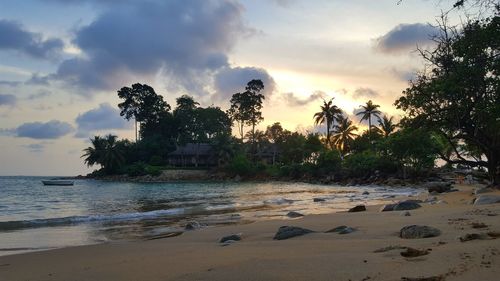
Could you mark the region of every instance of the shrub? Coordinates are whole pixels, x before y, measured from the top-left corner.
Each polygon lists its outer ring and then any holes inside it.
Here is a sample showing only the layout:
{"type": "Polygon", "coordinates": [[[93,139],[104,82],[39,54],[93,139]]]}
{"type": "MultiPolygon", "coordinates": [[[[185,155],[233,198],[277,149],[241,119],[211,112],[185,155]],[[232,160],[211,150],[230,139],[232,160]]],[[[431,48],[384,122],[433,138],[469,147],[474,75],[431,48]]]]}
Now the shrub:
{"type": "Polygon", "coordinates": [[[228,172],[234,175],[238,175],[243,176],[254,174],[256,170],[255,166],[251,163],[251,161],[247,158],[245,154],[238,154],[231,160],[229,164],[226,168],[228,172]]]}

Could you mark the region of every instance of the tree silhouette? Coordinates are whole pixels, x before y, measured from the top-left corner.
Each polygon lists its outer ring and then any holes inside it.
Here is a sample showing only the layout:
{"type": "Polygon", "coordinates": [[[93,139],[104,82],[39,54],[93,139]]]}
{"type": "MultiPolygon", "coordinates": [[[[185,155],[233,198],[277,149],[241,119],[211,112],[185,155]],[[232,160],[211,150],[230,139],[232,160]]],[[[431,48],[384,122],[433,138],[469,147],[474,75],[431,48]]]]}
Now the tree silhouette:
{"type": "Polygon", "coordinates": [[[117,136],[111,134],[104,137],[96,136],[91,140],[92,146],[85,149],[82,158],[85,157],[84,162],[88,167],[95,165],[101,165],[104,170],[108,173],[116,172],[125,162],[123,142],[117,140],[117,136]]]}
{"type": "Polygon", "coordinates": [[[389,117],[388,118],[385,114],[383,117],[378,120],[379,127],[376,127],[380,134],[387,138],[388,136],[394,132],[398,125],[393,122],[394,117],[393,116],[389,117]]]}
{"type": "Polygon", "coordinates": [[[120,115],[125,117],[125,119],[129,120],[133,117],[136,123],[136,142],[137,140],[137,123],[157,122],[161,117],[163,112],[170,110],[170,106],[164,101],[162,96],[156,94],[155,90],[151,87],[145,84],[134,83],[131,87],[122,87],[118,92],[118,97],[125,100],[117,105],[121,110],[120,115]]]}
{"type": "Polygon", "coordinates": [[[371,143],[372,124],[371,121],[372,116],[374,116],[378,118],[380,118],[381,111],[377,110],[380,106],[375,104],[370,100],[365,104],[367,105],[362,105],[360,106],[363,110],[357,113],[356,112],[356,116],[362,116],[360,122],[364,121],[362,120],[367,120],[369,125],[368,130],[369,135],[368,135],[370,143],[371,143]]]}
{"type": "Polygon", "coordinates": [[[335,98],[333,98],[328,101],[323,100],[323,104],[320,107],[321,109],[322,110],[314,114],[314,123],[315,125],[322,124],[326,123],[326,131],[327,129],[326,138],[326,143],[327,147],[330,147],[330,133],[331,125],[332,127],[334,121],[342,112],[340,108],[333,104],[333,99],[335,98]]]}
{"type": "Polygon", "coordinates": [[[340,151],[344,155],[349,151],[351,143],[357,135],[355,132],[358,128],[352,124],[352,121],[348,117],[340,116],[338,120],[338,124],[332,127],[334,133],[332,137],[333,144],[339,152],[340,151]]]}

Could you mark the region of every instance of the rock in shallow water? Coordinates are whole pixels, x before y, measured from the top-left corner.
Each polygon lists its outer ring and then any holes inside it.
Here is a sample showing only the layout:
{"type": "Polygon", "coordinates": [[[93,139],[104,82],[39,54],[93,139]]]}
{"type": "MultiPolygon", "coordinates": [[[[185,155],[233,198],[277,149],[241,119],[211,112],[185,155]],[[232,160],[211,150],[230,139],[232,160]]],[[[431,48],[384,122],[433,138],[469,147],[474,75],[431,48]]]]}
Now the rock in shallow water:
{"type": "Polygon", "coordinates": [[[278,240],[283,240],[298,236],[304,235],[306,234],[313,233],[314,231],[307,229],[299,227],[291,226],[282,226],[275,235],[273,239],[278,240]]]}
{"type": "Polygon", "coordinates": [[[287,216],[291,218],[303,217],[304,215],[298,212],[292,211],[288,213],[287,212],[287,216]]]}
{"type": "Polygon", "coordinates": [[[366,207],[363,205],[358,205],[348,210],[348,212],[357,212],[366,211],[366,207]]]}
{"type": "Polygon", "coordinates": [[[410,239],[427,238],[440,236],[441,232],[439,229],[432,227],[428,226],[414,225],[409,225],[411,226],[406,226],[401,229],[400,232],[399,236],[402,238],[406,239],[410,239]]]}
{"type": "Polygon", "coordinates": [[[190,221],[192,222],[188,222],[185,226],[185,230],[195,230],[201,228],[201,224],[199,222],[195,221],[190,221]]]}

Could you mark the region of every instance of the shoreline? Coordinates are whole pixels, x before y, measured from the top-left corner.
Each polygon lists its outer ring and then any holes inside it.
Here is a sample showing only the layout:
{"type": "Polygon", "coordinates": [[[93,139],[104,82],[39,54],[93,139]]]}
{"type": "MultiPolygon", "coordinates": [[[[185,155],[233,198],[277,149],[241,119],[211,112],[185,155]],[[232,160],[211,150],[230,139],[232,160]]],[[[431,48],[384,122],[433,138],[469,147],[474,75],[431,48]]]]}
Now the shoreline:
{"type": "MultiPolygon", "coordinates": [[[[138,241],[123,241],[34,252],[0,257],[0,274],[10,280],[97,280],[326,280],[399,280],[403,277],[413,277],[439,276],[446,279],[428,279],[433,280],[469,280],[473,279],[492,280],[500,273],[500,248],[497,240],[491,239],[477,241],[459,242],[458,237],[470,233],[481,233],[487,231],[500,232],[500,223],[496,215],[500,215],[500,204],[476,206],[469,204],[473,198],[472,186],[460,185],[459,191],[438,195],[439,199],[448,203],[436,204],[422,204],[422,208],[409,211],[411,216],[401,216],[401,211],[379,212],[380,206],[367,206],[367,211],[356,213],[345,212],[317,215],[309,215],[299,219],[259,221],[253,223],[214,227],[185,232],[181,235],[169,238],[138,241]],[[442,233],[439,237],[420,239],[400,239],[397,234],[401,227],[411,224],[422,224],[439,228],[442,233]],[[311,229],[318,232],[278,242],[272,238],[281,225],[293,225],[311,229]],[[389,250],[383,253],[372,253],[377,249],[395,245],[432,250],[429,254],[416,258],[402,258],[398,250],[389,250]],[[242,240],[223,247],[217,242],[221,237],[242,232],[242,240]],[[340,225],[355,227],[355,232],[344,235],[322,232],[340,225]],[[485,223],[486,229],[472,229],[472,223],[485,223]]],[[[423,195],[409,199],[422,199],[431,195],[423,195]]],[[[499,190],[491,193],[499,195],[499,190]]]]}

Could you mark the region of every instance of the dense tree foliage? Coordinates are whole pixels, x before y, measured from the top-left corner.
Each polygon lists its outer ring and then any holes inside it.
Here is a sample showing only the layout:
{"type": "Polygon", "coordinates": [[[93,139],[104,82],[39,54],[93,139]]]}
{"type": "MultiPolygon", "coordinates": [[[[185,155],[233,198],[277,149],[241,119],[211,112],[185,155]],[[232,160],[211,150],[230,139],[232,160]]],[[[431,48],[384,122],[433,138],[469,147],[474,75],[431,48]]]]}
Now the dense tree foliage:
{"type": "Polygon", "coordinates": [[[435,132],[443,139],[447,141],[448,153],[439,152],[441,158],[452,164],[461,164],[474,167],[484,167],[488,169],[491,181],[495,184],[500,184],[500,79],[499,75],[500,67],[500,19],[498,6],[494,15],[488,18],[468,21],[460,30],[451,29],[443,23],[441,36],[435,38],[437,45],[436,50],[420,52],[428,65],[427,69],[419,74],[415,80],[411,82],[410,86],[396,102],[396,106],[406,112],[408,116],[408,122],[413,128],[421,127],[435,132]]]}

